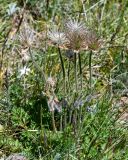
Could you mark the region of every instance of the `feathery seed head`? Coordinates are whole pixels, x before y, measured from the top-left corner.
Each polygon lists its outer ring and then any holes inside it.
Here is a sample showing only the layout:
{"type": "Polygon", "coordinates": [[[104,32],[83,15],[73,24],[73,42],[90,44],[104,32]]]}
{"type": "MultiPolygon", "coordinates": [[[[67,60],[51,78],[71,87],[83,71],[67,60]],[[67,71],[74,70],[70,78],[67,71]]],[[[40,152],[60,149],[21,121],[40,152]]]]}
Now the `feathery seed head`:
{"type": "Polygon", "coordinates": [[[18,36],[20,43],[21,41],[21,44],[28,47],[33,45],[33,43],[34,45],[36,41],[37,43],[37,39],[35,31],[27,24],[25,23],[22,28],[21,27],[19,38],[18,36]]]}
{"type": "Polygon", "coordinates": [[[73,20],[68,21],[65,25],[65,29],[68,31],[73,32],[81,32],[85,30],[84,25],[82,22],[80,22],[73,20]]]}
{"type": "Polygon", "coordinates": [[[87,30],[85,26],[84,28],[84,24],[82,22],[74,21],[76,20],[71,20],[65,24],[65,30],[66,36],[68,40],[68,44],[69,48],[77,51],[82,50],[82,49],[87,47],[86,44],[86,38],[87,30]]]}
{"type": "Polygon", "coordinates": [[[54,30],[48,32],[48,37],[54,45],[55,44],[61,45],[67,42],[67,40],[65,34],[62,32],[60,32],[54,29],[54,30]]]}
{"type": "Polygon", "coordinates": [[[84,25],[82,22],[80,22],[73,20],[68,21],[65,25],[65,29],[66,37],[68,40],[68,46],[67,46],[68,48],[73,50],[76,51],[84,50],[89,49],[94,51],[98,49],[99,49],[100,45],[101,47],[101,43],[100,41],[94,33],[86,27],[84,25]]]}
{"type": "Polygon", "coordinates": [[[103,42],[99,39],[98,38],[95,33],[94,34],[91,30],[89,33],[88,31],[87,38],[87,43],[88,49],[95,51],[99,49],[102,43],[103,42]]]}

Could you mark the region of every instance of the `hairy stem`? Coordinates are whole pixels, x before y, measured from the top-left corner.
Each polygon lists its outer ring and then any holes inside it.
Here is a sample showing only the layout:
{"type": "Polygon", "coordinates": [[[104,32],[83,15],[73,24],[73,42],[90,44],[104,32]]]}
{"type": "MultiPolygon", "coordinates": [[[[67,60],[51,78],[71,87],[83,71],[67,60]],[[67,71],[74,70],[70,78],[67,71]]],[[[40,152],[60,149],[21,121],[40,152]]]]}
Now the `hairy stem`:
{"type": "MultiPolygon", "coordinates": [[[[66,95],[66,82],[65,73],[65,69],[63,60],[60,48],[58,47],[59,56],[61,63],[62,70],[63,74],[64,86],[64,98],[66,95]]],[[[61,114],[60,123],[60,130],[62,130],[63,114],[62,116],[61,114]]],[[[66,127],[66,126],[65,125],[65,127],[66,127]]]]}
{"type": "Polygon", "coordinates": [[[92,50],[89,55],[89,82],[90,90],[90,94],[92,91],[92,70],[91,66],[92,60],[92,50]]]}
{"type": "Polygon", "coordinates": [[[78,89],[77,78],[77,56],[75,51],[74,54],[74,68],[75,80],[75,91],[76,93],[78,89]]]}
{"type": "Polygon", "coordinates": [[[64,84],[64,96],[66,93],[66,82],[65,73],[65,69],[63,60],[60,48],[58,47],[59,56],[61,63],[62,70],[63,74],[64,84]]]}
{"type": "Polygon", "coordinates": [[[81,91],[83,87],[83,81],[82,72],[81,59],[80,53],[78,53],[79,63],[80,76],[81,80],[81,91]]]}
{"type": "Polygon", "coordinates": [[[52,121],[53,131],[56,132],[56,126],[55,122],[54,111],[52,111],[52,121]]]}

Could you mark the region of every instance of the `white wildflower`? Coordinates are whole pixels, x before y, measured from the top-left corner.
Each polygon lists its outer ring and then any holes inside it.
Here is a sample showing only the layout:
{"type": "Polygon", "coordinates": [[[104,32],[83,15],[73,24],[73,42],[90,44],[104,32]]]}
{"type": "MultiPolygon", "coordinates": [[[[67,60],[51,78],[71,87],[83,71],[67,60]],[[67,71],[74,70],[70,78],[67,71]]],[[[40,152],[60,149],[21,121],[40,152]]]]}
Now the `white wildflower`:
{"type": "Polygon", "coordinates": [[[20,69],[20,77],[24,75],[28,75],[30,71],[30,68],[28,68],[25,66],[24,68],[20,69]]]}
{"type": "Polygon", "coordinates": [[[14,13],[20,9],[19,6],[18,8],[16,3],[10,3],[8,7],[7,12],[9,16],[13,15],[14,13]]]}

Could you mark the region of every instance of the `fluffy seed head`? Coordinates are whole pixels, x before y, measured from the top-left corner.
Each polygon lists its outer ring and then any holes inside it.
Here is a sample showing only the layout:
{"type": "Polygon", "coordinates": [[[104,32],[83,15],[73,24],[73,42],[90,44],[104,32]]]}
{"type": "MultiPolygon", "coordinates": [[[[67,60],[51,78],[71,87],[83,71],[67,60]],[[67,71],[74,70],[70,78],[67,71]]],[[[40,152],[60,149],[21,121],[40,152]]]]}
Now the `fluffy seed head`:
{"type": "Polygon", "coordinates": [[[65,29],[70,32],[83,32],[85,30],[84,25],[82,22],[80,22],[73,20],[68,21],[65,25],[65,29]]]}
{"type": "Polygon", "coordinates": [[[65,25],[65,30],[66,36],[68,40],[68,45],[70,49],[77,50],[77,51],[87,47],[86,44],[86,39],[87,29],[85,28],[83,23],[82,22],[74,21],[76,20],[72,20],[68,21],[65,25]]]}
{"type": "Polygon", "coordinates": [[[48,32],[48,37],[54,45],[55,44],[61,45],[67,42],[67,40],[65,34],[62,32],[60,32],[55,29],[48,32]]]}
{"type": "Polygon", "coordinates": [[[19,40],[23,46],[27,46],[28,47],[33,45],[34,43],[35,45],[35,41],[37,44],[37,39],[35,31],[27,24],[25,23],[21,29],[20,32],[18,39],[19,37],[19,40]]]}
{"type": "Polygon", "coordinates": [[[94,50],[97,50],[100,46],[101,44],[99,40],[95,34],[90,30],[86,27],[84,25],[82,22],[80,22],[73,20],[68,21],[65,25],[65,33],[66,37],[68,40],[68,46],[67,46],[68,48],[73,50],[76,51],[84,50],[88,49],[96,51],[94,50]]]}
{"type": "Polygon", "coordinates": [[[95,51],[99,49],[102,43],[103,42],[99,39],[98,38],[95,33],[94,33],[91,31],[89,31],[87,35],[87,39],[86,37],[87,41],[88,50],[89,49],[95,51]]]}

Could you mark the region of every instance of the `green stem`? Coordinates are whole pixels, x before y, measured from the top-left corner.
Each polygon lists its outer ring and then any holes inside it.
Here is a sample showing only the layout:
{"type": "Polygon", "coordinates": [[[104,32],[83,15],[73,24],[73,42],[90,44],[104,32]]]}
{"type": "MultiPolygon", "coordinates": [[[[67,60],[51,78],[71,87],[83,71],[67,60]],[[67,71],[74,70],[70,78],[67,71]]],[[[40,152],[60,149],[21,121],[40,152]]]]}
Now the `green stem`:
{"type": "Polygon", "coordinates": [[[72,120],[72,111],[73,113],[72,109],[72,107],[69,112],[69,124],[71,124],[72,120]]]}
{"type": "Polygon", "coordinates": [[[62,131],[62,129],[63,117],[61,113],[60,120],[60,131],[62,131]]]}
{"type": "Polygon", "coordinates": [[[67,123],[67,117],[66,110],[64,110],[64,129],[66,129],[67,123]]]}
{"type": "Polygon", "coordinates": [[[55,121],[54,111],[52,111],[52,121],[53,131],[56,132],[56,128],[55,121]]]}
{"type": "Polygon", "coordinates": [[[75,51],[74,54],[74,68],[75,80],[75,91],[76,93],[78,89],[77,80],[77,56],[75,51]]]}
{"type": "Polygon", "coordinates": [[[92,50],[89,55],[89,77],[90,75],[89,80],[90,92],[91,94],[92,90],[92,70],[91,66],[92,60],[92,50]]]}
{"type": "Polygon", "coordinates": [[[71,62],[69,60],[68,65],[68,71],[67,75],[68,83],[68,91],[70,94],[70,64],[71,62]]]}
{"type": "Polygon", "coordinates": [[[60,48],[58,46],[58,50],[61,63],[63,75],[64,83],[64,95],[66,95],[66,84],[65,73],[65,69],[63,60],[60,48]]]}
{"type": "Polygon", "coordinates": [[[83,87],[83,81],[82,72],[81,59],[80,53],[78,53],[79,63],[80,74],[81,82],[81,91],[83,87]]]}
{"type": "Polygon", "coordinates": [[[42,117],[42,105],[41,103],[40,110],[40,128],[41,126],[40,135],[40,146],[42,144],[43,136],[43,130],[42,117]]]}
{"type": "MultiPolygon", "coordinates": [[[[66,82],[65,73],[65,69],[63,60],[60,48],[58,47],[59,56],[61,63],[62,70],[63,74],[64,86],[64,98],[66,95],[66,82]]],[[[62,132],[62,127],[63,115],[61,115],[60,122],[60,129],[62,132]]]]}

